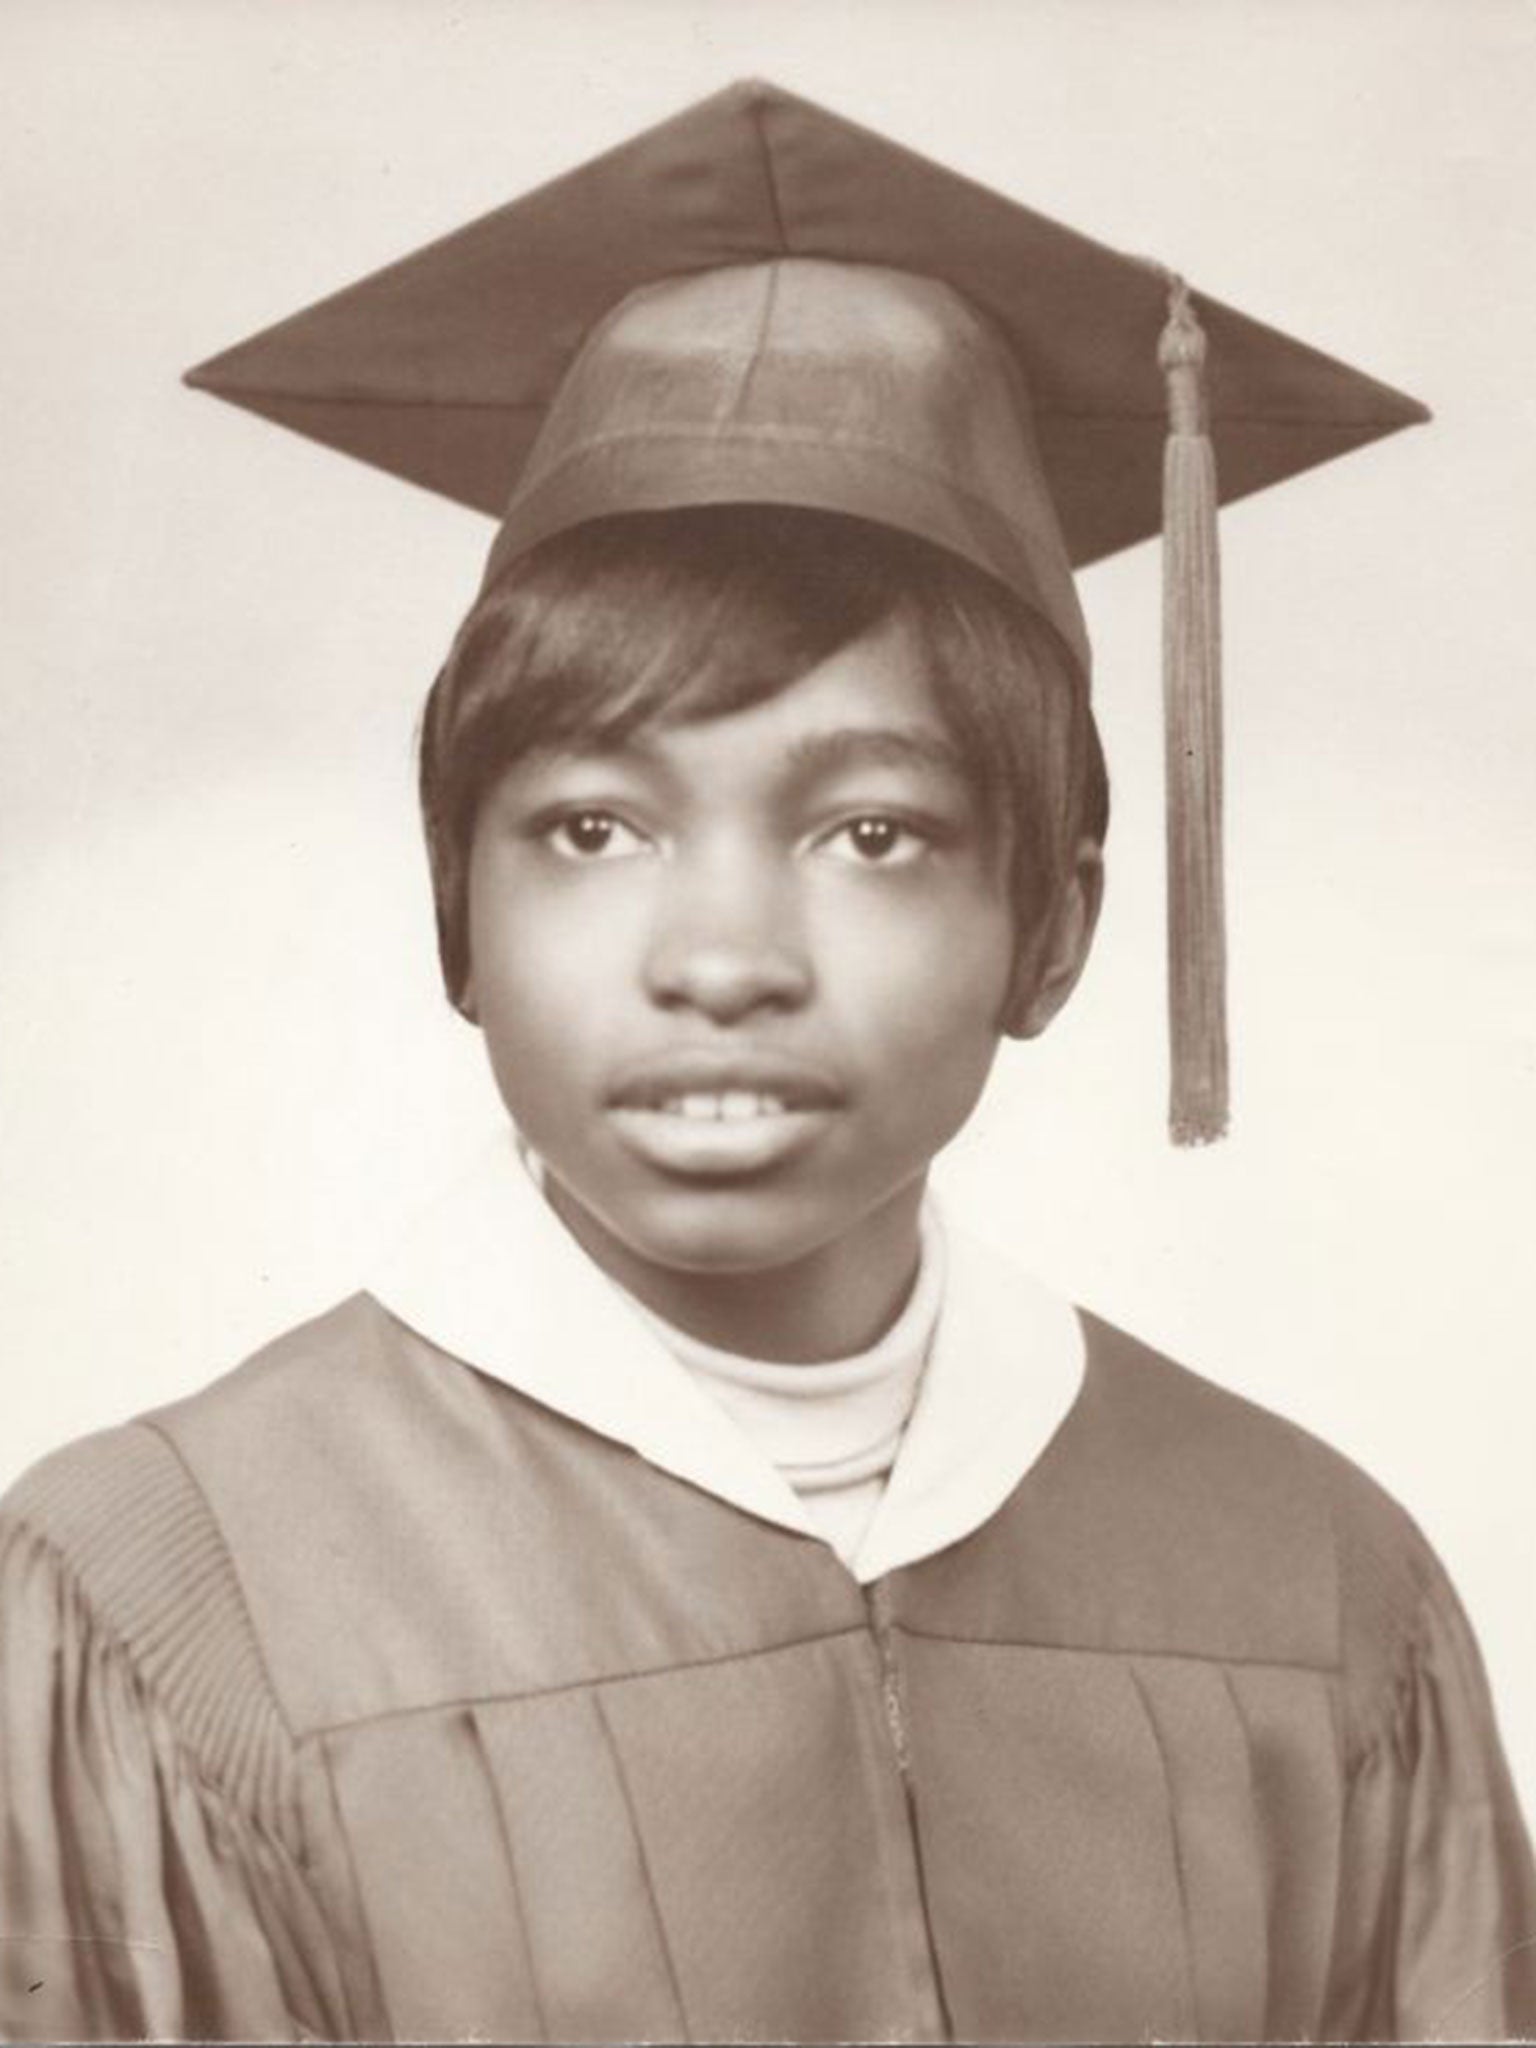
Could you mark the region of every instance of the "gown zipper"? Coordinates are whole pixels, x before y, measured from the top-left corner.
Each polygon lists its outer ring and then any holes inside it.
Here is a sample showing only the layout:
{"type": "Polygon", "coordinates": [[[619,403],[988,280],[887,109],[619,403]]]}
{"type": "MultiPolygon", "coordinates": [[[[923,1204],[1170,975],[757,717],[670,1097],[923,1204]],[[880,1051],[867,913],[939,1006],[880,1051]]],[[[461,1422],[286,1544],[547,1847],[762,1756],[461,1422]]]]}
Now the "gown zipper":
{"type": "Polygon", "coordinates": [[[910,1751],[907,1734],[905,1705],[895,1649],[891,1602],[887,1582],[881,1578],[865,1589],[870,1625],[880,1658],[883,1713],[910,1808],[913,1804],[910,1751]]]}
{"type": "Polygon", "coordinates": [[[880,1664],[882,1711],[903,1790],[932,1986],[942,2028],[941,2039],[950,2043],[955,2037],[934,1940],[918,1818],[902,1676],[896,1650],[894,1621],[888,1581],[882,1577],[864,1588],[865,1605],[880,1664]]]}

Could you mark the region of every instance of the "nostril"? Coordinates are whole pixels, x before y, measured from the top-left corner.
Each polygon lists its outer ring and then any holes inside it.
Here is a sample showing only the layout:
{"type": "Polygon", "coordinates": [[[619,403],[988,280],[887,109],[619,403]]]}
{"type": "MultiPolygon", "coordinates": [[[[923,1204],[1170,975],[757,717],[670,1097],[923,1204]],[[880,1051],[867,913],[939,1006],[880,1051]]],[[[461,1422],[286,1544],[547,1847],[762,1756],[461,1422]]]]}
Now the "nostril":
{"type": "Polygon", "coordinates": [[[791,1009],[804,1002],[811,988],[809,966],[799,955],[778,947],[753,947],[716,943],[658,947],[652,957],[648,979],[652,999],[665,1009],[690,1008],[719,1022],[730,1022],[764,1008],[791,1009]]]}

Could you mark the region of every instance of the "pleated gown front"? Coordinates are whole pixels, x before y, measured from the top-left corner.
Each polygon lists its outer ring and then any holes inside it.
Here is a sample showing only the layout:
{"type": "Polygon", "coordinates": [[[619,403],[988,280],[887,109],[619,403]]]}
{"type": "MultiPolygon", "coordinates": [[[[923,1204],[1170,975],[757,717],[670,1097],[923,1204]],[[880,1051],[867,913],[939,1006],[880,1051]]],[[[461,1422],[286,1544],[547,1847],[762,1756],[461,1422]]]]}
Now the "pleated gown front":
{"type": "Polygon", "coordinates": [[[823,1542],[751,1514],[437,1348],[364,1294],[181,1405],[72,1447],[33,1470],[7,1501],[0,1596],[4,2026],[13,2037],[977,2040],[1472,2038],[1536,2029],[1536,1888],[1471,1638],[1442,1572],[1413,1526],[1366,1478],[1306,1435],[1088,1318],[1082,1388],[1046,1452],[970,1536],[862,1586],[823,1542]]]}

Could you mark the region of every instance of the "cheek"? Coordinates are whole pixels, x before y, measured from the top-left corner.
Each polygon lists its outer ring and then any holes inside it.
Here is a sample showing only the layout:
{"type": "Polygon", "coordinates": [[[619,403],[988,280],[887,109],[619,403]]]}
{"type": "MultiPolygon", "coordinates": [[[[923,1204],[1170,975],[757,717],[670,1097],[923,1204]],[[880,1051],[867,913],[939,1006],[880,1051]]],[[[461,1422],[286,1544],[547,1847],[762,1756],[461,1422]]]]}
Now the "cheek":
{"type": "Polygon", "coordinates": [[[493,1071],[510,1107],[515,1095],[528,1100],[551,1096],[564,1076],[575,1077],[583,1065],[583,1049],[600,1028],[607,1006],[596,965],[611,957],[611,946],[591,930],[590,916],[583,916],[580,943],[575,943],[569,907],[548,892],[508,886],[502,876],[472,872],[468,916],[470,991],[493,1071]]]}
{"type": "Polygon", "coordinates": [[[953,891],[914,907],[900,904],[845,907],[816,934],[819,977],[829,989],[860,990],[871,1008],[901,1009],[900,1021],[917,1031],[942,1030],[941,1017],[957,1024],[974,1013],[995,1022],[1010,982],[1014,944],[1012,916],[1004,902],[991,893],[953,891]]]}
{"type": "Polygon", "coordinates": [[[584,980],[591,983],[600,963],[616,961],[626,949],[625,910],[633,891],[578,885],[525,847],[489,836],[474,847],[467,882],[466,922],[471,980],[483,1009],[493,1008],[505,1013],[557,1006],[566,990],[574,992],[584,980]]]}
{"type": "Polygon", "coordinates": [[[848,923],[822,946],[821,983],[827,1005],[836,1011],[850,1045],[861,1045],[894,1079],[902,1077],[915,1086],[914,1111],[921,1113],[926,1096],[942,1090],[947,1102],[956,1093],[975,1095],[992,1062],[1011,978],[1014,938],[1008,907],[989,895],[979,901],[967,897],[939,902],[922,918],[872,916],[848,923]]]}

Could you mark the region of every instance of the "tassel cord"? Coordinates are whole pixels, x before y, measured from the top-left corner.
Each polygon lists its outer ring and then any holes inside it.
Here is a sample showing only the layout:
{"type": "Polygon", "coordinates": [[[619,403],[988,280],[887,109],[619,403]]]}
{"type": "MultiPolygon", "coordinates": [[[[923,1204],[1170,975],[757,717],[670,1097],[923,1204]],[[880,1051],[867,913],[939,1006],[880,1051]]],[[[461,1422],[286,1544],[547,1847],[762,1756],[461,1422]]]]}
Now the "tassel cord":
{"type": "Polygon", "coordinates": [[[1223,862],[1222,713],[1217,488],[1214,452],[1206,427],[1203,379],[1205,337],[1181,280],[1170,283],[1169,318],[1159,344],[1159,362],[1167,381],[1169,433],[1164,455],[1164,614],[1163,641],[1167,837],[1171,1136],[1179,1146],[1212,1142],[1225,1134],[1229,1119],[1229,1059],[1226,1018],[1226,943],[1223,862]]]}

